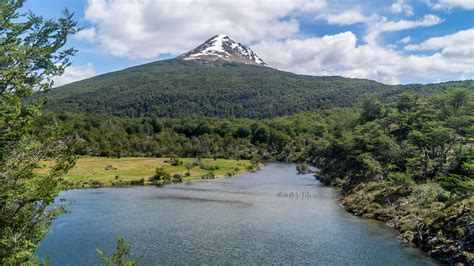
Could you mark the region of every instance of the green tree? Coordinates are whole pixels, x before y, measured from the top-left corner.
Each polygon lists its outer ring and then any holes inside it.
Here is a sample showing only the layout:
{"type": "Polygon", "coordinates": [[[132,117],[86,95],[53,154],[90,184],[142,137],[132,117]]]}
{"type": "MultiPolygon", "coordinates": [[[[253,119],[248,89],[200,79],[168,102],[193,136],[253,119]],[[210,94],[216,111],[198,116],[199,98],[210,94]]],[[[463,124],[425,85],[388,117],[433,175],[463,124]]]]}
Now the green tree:
{"type": "Polygon", "coordinates": [[[138,259],[134,259],[131,255],[130,249],[131,250],[130,246],[126,244],[123,237],[117,237],[117,245],[116,249],[111,256],[108,256],[106,252],[100,249],[95,249],[101,259],[106,265],[111,266],[133,266],[138,265],[138,259]]]}
{"type": "Polygon", "coordinates": [[[270,137],[270,133],[268,127],[264,126],[260,126],[256,128],[253,134],[252,141],[252,143],[257,144],[266,143],[268,142],[270,137]]]}
{"type": "Polygon", "coordinates": [[[46,20],[31,13],[24,14],[19,11],[23,5],[23,1],[8,1],[2,0],[0,6],[0,265],[16,265],[26,263],[33,259],[35,249],[48,231],[51,220],[61,212],[61,207],[49,207],[59,192],[59,177],[74,165],[72,138],[61,138],[62,132],[54,122],[42,126],[44,133],[40,139],[31,134],[33,121],[39,117],[42,102],[38,100],[25,103],[24,98],[39,92],[47,91],[53,84],[52,78],[63,73],[65,68],[69,65],[68,58],[76,52],[72,49],[62,49],[69,34],[74,33],[76,24],[72,19],[72,15],[66,10],[61,18],[53,20],[46,20]],[[43,158],[55,159],[56,163],[47,175],[37,175],[34,170],[43,158]]]}
{"type": "Polygon", "coordinates": [[[184,165],[187,170],[186,176],[190,176],[191,175],[190,170],[191,169],[195,166],[194,165],[192,162],[186,162],[184,165]]]}
{"type": "Polygon", "coordinates": [[[383,105],[379,100],[374,97],[366,99],[362,102],[362,111],[360,117],[361,123],[363,123],[371,121],[382,118],[386,113],[385,114],[385,109],[383,105]]]}
{"type": "Polygon", "coordinates": [[[434,177],[441,173],[445,173],[449,169],[450,165],[455,157],[449,155],[454,152],[453,151],[454,146],[458,143],[454,130],[449,128],[444,127],[438,122],[426,122],[419,131],[415,130],[411,131],[408,136],[411,143],[419,148],[420,152],[419,161],[423,161],[423,165],[422,176],[425,178],[429,178],[434,177]]]}
{"type": "Polygon", "coordinates": [[[249,129],[247,127],[241,126],[233,133],[233,137],[236,138],[247,138],[251,133],[249,129]]]}

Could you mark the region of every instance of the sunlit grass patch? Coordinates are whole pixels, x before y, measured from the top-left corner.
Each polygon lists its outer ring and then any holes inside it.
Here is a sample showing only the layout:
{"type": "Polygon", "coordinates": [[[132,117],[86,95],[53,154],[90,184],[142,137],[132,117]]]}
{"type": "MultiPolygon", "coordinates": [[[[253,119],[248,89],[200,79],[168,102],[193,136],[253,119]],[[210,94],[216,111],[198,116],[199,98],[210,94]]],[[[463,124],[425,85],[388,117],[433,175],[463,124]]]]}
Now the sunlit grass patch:
{"type": "MultiPolygon", "coordinates": [[[[255,167],[250,160],[238,160],[216,159],[205,158],[201,159],[191,158],[174,158],[178,163],[174,163],[168,158],[150,158],[138,157],[116,158],[94,157],[82,157],[77,160],[76,165],[63,178],[68,187],[110,186],[136,184],[150,184],[150,178],[155,174],[156,168],[162,167],[166,172],[172,176],[178,174],[185,180],[200,179],[210,173],[217,177],[233,175],[247,171],[255,167]]],[[[46,173],[53,164],[53,161],[42,161],[42,167],[38,169],[38,173],[46,173]]]]}

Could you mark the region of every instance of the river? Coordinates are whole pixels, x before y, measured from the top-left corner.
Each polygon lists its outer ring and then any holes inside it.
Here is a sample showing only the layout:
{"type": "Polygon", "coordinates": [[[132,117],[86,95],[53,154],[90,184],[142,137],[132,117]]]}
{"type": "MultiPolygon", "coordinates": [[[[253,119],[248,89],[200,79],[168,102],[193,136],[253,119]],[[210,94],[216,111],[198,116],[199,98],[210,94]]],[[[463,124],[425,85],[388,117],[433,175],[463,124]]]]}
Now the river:
{"type": "Polygon", "coordinates": [[[116,236],[123,236],[142,265],[225,264],[254,264],[371,265],[436,265],[436,262],[415,249],[404,246],[397,238],[397,233],[381,223],[356,217],[346,212],[337,201],[339,193],[336,189],[322,185],[311,175],[296,175],[295,164],[271,163],[258,172],[232,177],[168,185],[163,187],[143,186],[124,188],[107,188],[63,191],[59,196],[73,201],[69,206],[70,213],[61,216],[53,222],[52,231],[42,243],[37,253],[43,258],[48,256],[51,265],[95,265],[100,263],[95,248],[101,248],[110,252],[116,245],[116,236]]]}

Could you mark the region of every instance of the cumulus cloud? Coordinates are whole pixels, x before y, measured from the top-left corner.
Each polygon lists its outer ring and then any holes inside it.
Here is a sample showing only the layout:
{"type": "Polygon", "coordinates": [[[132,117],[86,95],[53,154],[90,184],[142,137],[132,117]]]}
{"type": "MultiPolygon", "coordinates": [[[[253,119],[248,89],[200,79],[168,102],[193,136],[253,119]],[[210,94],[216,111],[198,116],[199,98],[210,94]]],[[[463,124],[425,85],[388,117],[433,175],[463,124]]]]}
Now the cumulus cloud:
{"type": "MultiPolygon", "coordinates": [[[[412,79],[421,78],[434,80],[444,75],[457,74],[471,77],[474,73],[474,53],[470,51],[462,57],[443,52],[437,52],[427,56],[407,55],[391,49],[386,49],[375,45],[367,44],[358,45],[357,38],[351,31],[343,33],[303,39],[292,39],[281,41],[262,42],[252,47],[268,64],[279,68],[303,74],[324,75],[339,75],[349,77],[371,79],[390,84],[398,84],[404,79],[412,79]]],[[[445,43],[444,50],[451,44],[445,43]]]]}
{"type": "Polygon", "coordinates": [[[88,63],[88,64],[81,66],[69,66],[61,76],[55,77],[53,78],[54,82],[54,87],[62,86],[63,85],[84,79],[91,77],[96,75],[95,69],[92,63],[88,63]]]}
{"type": "Polygon", "coordinates": [[[411,5],[407,4],[402,0],[399,0],[395,2],[390,6],[390,11],[393,13],[400,14],[398,13],[403,13],[407,16],[411,16],[414,15],[413,8],[411,5]]]}
{"type": "Polygon", "coordinates": [[[385,18],[374,24],[369,27],[368,32],[365,37],[365,41],[369,43],[375,44],[377,38],[381,33],[386,32],[391,32],[405,30],[420,27],[426,27],[435,25],[439,24],[444,21],[437,16],[432,14],[429,14],[418,20],[407,20],[389,21],[385,18]]]}
{"type": "Polygon", "coordinates": [[[474,55],[474,28],[470,28],[472,29],[462,30],[454,34],[438,37],[434,37],[430,38],[419,44],[413,45],[409,45],[404,48],[407,50],[429,50],[446,49],[450,49],[454,48],[461,51],[468,51],[474,55]]]}
{"type": "Polygon", "coordinates": [[[328,24],[339,25],[350,25],[360,23],[369,23],[374,21],[380,18],[376,15],[367,16],[362,14],[360,11],[354,10],[347,10],[340,13],[334,14],[323,14],[319,16],[315,17],[318,19],[322,19],[327,20],[328,24]]]}
{"type": "Polygon", "coordinates": [[[84,17],[98,29],[97,41],[104,50],[113,55],[135,58],[148,58],[157,56],[161,54],[179,54],[192,48],[211,36],[221,33],[225,33],[242,42],[249,43],[257,41],[283,38],[293,36],[299,32],[299,25],[297,21],[287,17],[292,12],[313,12],[322,8],[327,4],[324,0],[303,1],[299,0],[280,1],[276,3],[270,0],[264,1],[245,0],[239,1],[213,1],[209,0],[197,1],[189,1],[115,0],[89,0],[84,17]]]}
{"type": "Polygon", "coordinates": [[[376,44],[378,37],[385,32],[391,32],[405,30],[420,27],[426,27],[436,25],[444,21],[437,16],[432,14],[428,14],[417,20],[390,20],[386,17],[376,15],[378,14],[366,15],[362,14],[360,11],[354,10],[348,10],[335,14],[323,14],[316,17],[316,19],[324,19],[328,24],[339,25],[350,25],[360,23],[367,24],[367,30],[364,39],[367,43],[376,44]]]}
{"type": "Polygon", "coordinates": [[[461,8],[469,10],[474,10],[474,1],[470,0],[438,0],[440,1],[432,2],[428,2],[429,5],[433,8],[438,10],[442,9],[447,10],[454,8],[461,8]]]}
{"type": "MultiPolygon", "coordinates": [[[[419,44],[405,46],[405,50],[412,51],[418,50],[427,51],[438,51],[439,56],[449,61],[450,67],[454,66],[459,67],[465,67],[466,71],[461,72],[464,74],[471,73],[471,76],[474,72],[474,28],[463,30],[453,34],[439,37],[433,37],[419,44]]],[[[445,69],[444,71],[449,71],[449,69],[445,69]]]]}
{"type": "MultiPolygon", "coordinates": [[[[394,20],[377,14],[370,14],[360,11],[366,9],[338,10],[324,0],[256,1],[252,0],[232,1],[227,0],[219,1],[206,0],[198,1],[108,0],[89,0],[85,12],[85,18],[92,26],[77,33],[74,38],[92,42],[111,55],[133,58],[152,58],[164,54],[178,55],[195,47],[213,35],[221,33],[229,34],[234,40],[248,45],[270,65],[280,69],[304,74],[321,75],[340,75],[349,77],[373,79],[385,83],[395,84],[405,80],[413,80],[419,78],[426,80],[434,80],[450,75],[473,77],[474,54],[470,45],[472,32],[459,32],[455,34],[433,38],[419,44],[407,45],[413,41],[408,36],[392,44],[381,46],[378,42],[383,33],[436,25],[443,22],[441,18],[431,13],[418,18],[394,20]],[[363,23],[366,31],[359,37],[350,31],[319,37],[315,36],[303,37],[298,20],[302,16],[325,20],[328,24],[344,26],[363,23]],[[405,44],[405,49],[401,51],[396,49],[405,44]],[[423,50],[423,55],[416,55],[418,50],[423,50]]],[[[95,71],[92,65],[71,68],[63,77],[59,78],[57,84],[63,84],[94,75],[95,71]]],[[[404,1],[398,0],[387,6],[391,12],[408,16],[413,15],[413,8],[404,1]]]]}

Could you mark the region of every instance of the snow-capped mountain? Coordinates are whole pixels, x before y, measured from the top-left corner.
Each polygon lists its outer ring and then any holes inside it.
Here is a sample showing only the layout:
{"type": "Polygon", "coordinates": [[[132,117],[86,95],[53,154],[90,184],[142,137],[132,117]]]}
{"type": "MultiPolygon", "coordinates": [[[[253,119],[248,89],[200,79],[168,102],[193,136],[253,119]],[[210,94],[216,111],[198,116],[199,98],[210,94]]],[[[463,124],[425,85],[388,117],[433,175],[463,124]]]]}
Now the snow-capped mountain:
{"type": "Polygon", "coordinates": [[[266,63],[260,58],[248,47],[234,41],[224,34],[220,34],[211,38],[196,48],[184,54],[177,57],[177,59],[192,61],[197,61],[208,64],[227,62],[233,62],[247,64],[266,66],[266,63]]]}

